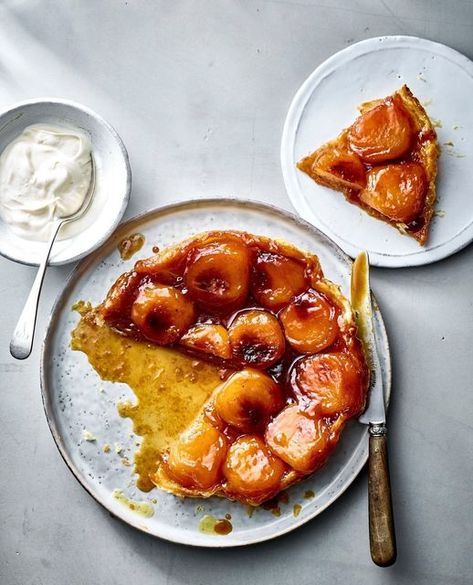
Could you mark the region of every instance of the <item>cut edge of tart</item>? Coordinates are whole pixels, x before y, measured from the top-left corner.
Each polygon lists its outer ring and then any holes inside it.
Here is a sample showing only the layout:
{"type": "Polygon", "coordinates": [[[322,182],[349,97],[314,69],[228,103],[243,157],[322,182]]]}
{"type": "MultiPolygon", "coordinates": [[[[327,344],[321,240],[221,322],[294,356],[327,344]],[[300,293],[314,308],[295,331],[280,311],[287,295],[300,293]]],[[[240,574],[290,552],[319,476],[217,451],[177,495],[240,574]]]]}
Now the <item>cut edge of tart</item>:
{"type": "Polygon", "coordinates": [[[223,381],[213,392],[190,424],[160,457],[150,478],[155,485],[177,496],[208,497],[215,495],[257,506],[322,467],[337,444],[345,422],[361,414],[365,406],[369,375],[351,306],[339,287],[325,278],[317,256],[300,250],[286,242],[234,231],[214,231],[196,235],[136,263],[133,271],[121,275],[95,313],[107,325],[121,334],[143,342],[164,346],[218,365],[224,369],[223,381]]]}
{"type": "Polygon", "coordinates": [[[297,163],[297,167],[319,184],[343,193],[347,201],[358,206],[370,215],[391,225],[403,234],[414,238],[421,246],[426,243],[436,200],[436,179],[439,148],[435,129],[423,106],[405,84],[400,89],[386,98],[362,103],[359,107],[360,115],[351,126],[345,129],[333,140],[326,143],[297,163]]]}

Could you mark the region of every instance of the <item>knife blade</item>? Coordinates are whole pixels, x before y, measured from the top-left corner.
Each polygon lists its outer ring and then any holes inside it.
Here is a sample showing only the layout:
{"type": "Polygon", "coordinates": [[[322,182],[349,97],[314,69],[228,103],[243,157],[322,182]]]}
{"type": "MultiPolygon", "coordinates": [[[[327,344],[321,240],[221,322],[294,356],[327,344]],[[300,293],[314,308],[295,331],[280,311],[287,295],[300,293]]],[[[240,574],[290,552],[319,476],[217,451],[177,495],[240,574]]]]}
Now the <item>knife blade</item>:
{"type": "Polygon", "coordinates": [[[351,288],[351,301],[354,311],[359,335],[361,339],[365,355],[370,371],[370,381],[368,397],[368,405],[364,412],[359,418],[359,422],[366,424],[377,424],[381,425],[386,422],[383,381],[373,321],[373,309],[371,296],[369,272],[369,261],[367,252],[362,252],[356,258],[353,266],[351,288]]]}
{"type": "Polygon", "coordinates": [[[373,320],[373,307],[370,288],[369,267],[369,260],[367,252],[361,252],[355,260],[352,271],[351,292],[351,300],[360,339],[361,339],[370,374],[368,405],[365,411],[359,418],[359,422],[369,425],[369,456],[368,479],[369,517],[370,550],[373,561],[378,565],[383,567],[392,565],[396,559],[396,544],[391,493],[387,447],[387,433],[383,381],[373,320]]]}

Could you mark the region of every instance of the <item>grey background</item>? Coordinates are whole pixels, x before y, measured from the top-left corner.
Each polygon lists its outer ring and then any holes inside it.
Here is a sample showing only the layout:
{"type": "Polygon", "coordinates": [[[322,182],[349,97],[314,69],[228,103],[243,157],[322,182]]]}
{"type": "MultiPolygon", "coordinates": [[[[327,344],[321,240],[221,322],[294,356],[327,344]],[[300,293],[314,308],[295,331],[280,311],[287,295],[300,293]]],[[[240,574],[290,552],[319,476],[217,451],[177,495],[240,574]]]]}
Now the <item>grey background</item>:
{"type": "MultiPolygon", "coordinates": [[[[446,261],[425,268],[374,271],[372,283],[386,319],[394,360],[394,389],[390,414],[391,462],[399,556],[396,566],[382,570],[371,564],[368,547],[366,470],[330,509],[304,527],[276,541],[239,550],[213,551],[182,547],[148,537],[115,520],[86,494],[63,464],[47,428],[39,391],[39,342],[53,301],[72,267],[52,268],[48,273],[39,315],[38,338],[33,356],[25,363],[15,362],[8,354],[8,340],[36,271],[0,259],[2,314],[0,357],[2,396],[0,410],[0,585],[163,583],[288,584],[400,584],[459,585],[473,582],[472,441],[473,402],[472,398],[473,250],[472,246],[446,261]]],[[[202,196],[234,195],[265,200],[291,210],[279,168],[279,142],[285,114],[297,87],[320,62],[339,49],[367,37],[390,34],[412,34],[443,42],[473,58],[473,4],[469,1],[276,0],[253,1],[35,0],[3,0],[0,4],[0,107],[17,100],[47,95],[75,99],[97,110],[117,128],[128,148],[134,173],[134,190],[126,217],[164,203],[202,196]]]]}

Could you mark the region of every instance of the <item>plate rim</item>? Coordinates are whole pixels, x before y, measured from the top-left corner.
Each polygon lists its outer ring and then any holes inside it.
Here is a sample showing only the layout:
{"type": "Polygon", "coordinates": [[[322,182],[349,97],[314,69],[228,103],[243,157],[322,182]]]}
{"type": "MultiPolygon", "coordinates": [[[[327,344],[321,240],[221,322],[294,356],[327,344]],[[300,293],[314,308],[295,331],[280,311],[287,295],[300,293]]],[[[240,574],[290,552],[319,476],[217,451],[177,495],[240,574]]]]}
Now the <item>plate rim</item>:
{"type": "MultiPolygon", "coordinates": [[[[307,221],[323,232],[323,227],[311,222],[315,215],[309,221],[304,204],[299,202],[298,194],[303,192],[298,188],[294,175],[294,169],[295,163],[292,156],[296,134],[300,124],[301,116],[310,97],[314,92],[313,86],[319,77],[333,69],[336,64],[348,55],[357,57],[370,52],[371,48],[382,43],[387,44],[389,48],[404,47],[414,44],[429,50],[435,54],[450,58],[465,70],[473,77],[473,61],[459,51],[445,44],[412,35],[385,35],[361,40],[336,52],[318,65],[300,85],[291,102],[287,112],[282,131],[280,153],[280,161],[283,178],[289,200],[296,211],[307,221]]],[[[447,241],[429,250],[423,249],[411,254],[392,255],[375,252],[370,252],[370,262],[372,266],[388,268],[404,268],[427,265],[443,260],[460,251],[473,242],[473,217],[471,223],[459,231],[447,241]]],[[[350,257],[354,257],[362,248],[351,242],[338,243],[341,238],[336,234],[330,233],[329,237],[335,241],[350,257]]]]}
{"type": "MultiPolygon", "coordinates": [[[[113,222],[110,226],[94,243],[91,247],[79,253],[60,261],[52,260],[47,264],[50,266],[60,266],[81,260],[94,251],[103,245],[114,232],[122,219],[130,200],[132,187],[132,171],[128,152],[124,143],[121,137],[113,126],[104,118],[93,109],[74,100],[66,99],[55,97],[38,97],[15,102],[8,106],[0,110],[0,121],[4,116],[14,113],[26,107],[44,104],[50,104],[68,107],[81,112],[96,120],[100,126],[104,128],[112,137],[118,147],[124,163],[126,174],[126,182],[124,190],[124,195],[119,209],[113,222]]],[[[39,266],[39,263],[12,255],[5,252],[0,248],[0,255],[8,260],[27,266],[39,266]]],[[[4,128],[1,125],[0,132],[4,128]]]]}
{"type": "MultiPolygon", "coordinates": [[[[269,212],[303,227],[319,236],[349,265],[353,262],[342,249],[319,229],[293,213],[262,201],[227,197],[223,198],[205,198],[197,200],[187,200],[154,208],[136,215],[120,225],[103,244],[85,258],[74,268],[57,295],[49,314],[48,324],[44,333],[40,356],[40,385],[43,408],[47,423],[55,444],[63,460],[73,476],[88,494],[101,506],[114,517],[150,536],[179,544],[201,548],[231,548],[251,545],[271,540],[293,531],[311,520],[324,511],[344,493],[358,476],[368,459],[368,425],[364,425],[365,448],[342,488],[324,504],[306,516],[297,518],[288,526],[248,542],[230,542],[220,538],[213,541],[197,542],[191,539],[183,540],[168,535],[152,533],[141,525],[137,516],[136,521],[111,511],[104,499],[94,492],[82,478],[82,474],[76,467],[70,458],[55,425],[54,415],[49,405],[50,397],[47,372],[54,336],[57,330],[57,322],[67,300],[68,293],[77,281],[100,256],[111,240],[117,239],[135,224],[141,222],[154,215],[159,217],[197,205],[200,207],[233,205],[242,206],[246,209],[269,212]]],[[[373,293],[374,305],[376,309],[377,322],[383,337],[382,341],[387,359],[385,397],[388,409],[392,386],[392,364],[389,340],[383,318],[376,298],[373,293]]]]}

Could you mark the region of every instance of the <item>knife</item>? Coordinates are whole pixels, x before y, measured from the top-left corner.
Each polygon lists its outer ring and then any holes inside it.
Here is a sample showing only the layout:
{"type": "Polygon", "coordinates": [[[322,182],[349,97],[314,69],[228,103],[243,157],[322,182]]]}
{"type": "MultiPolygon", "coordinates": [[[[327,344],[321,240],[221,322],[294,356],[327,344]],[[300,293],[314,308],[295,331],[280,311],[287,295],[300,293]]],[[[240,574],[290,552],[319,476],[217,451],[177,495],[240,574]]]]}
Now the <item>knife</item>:
{"type": "Polygon", "coordinates": [[[372,560],[379,566],[385,567],[393,564],[396,559],[396,545],[387,450],[387,432],[382,373],[377,349],[373,318],[373,309],[370,289],[369,272],[369,261],[367,252],[361,252],[355,260],[352,271],[351,290],[351,300],[359,335],[362,341],[365,355],[370,370],[369,401],[366,410],[359,418],[359,422],[369,425],[369,457],[368,480],[369,519],[370,548],[372,560]]]}

